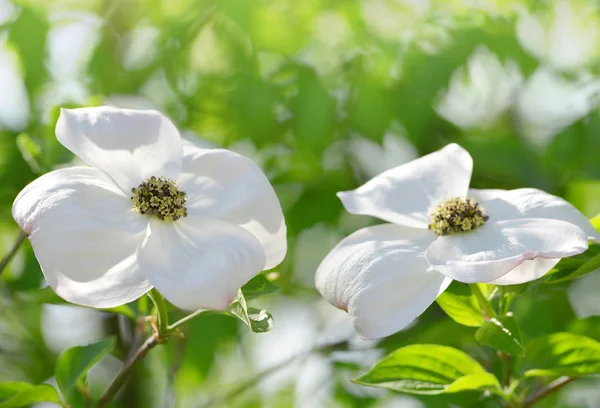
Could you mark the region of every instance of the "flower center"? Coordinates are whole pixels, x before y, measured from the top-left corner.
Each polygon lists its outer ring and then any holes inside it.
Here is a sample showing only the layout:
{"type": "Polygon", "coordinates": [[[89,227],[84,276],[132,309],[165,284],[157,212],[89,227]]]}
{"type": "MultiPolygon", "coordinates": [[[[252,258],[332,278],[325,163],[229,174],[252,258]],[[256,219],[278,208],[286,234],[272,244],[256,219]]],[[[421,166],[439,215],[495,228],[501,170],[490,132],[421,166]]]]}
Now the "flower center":
{"type": "Polygon", "coordinates": [[[179,218],[187,216],[186,201],[186,193],[178,189],[177,185],[172,180],[162,177],[157,178],[153,176],[143,182],[137,187],[132,189],[133,196],[131,197],[134,207],[138,210],[140,214],[153,215],[166,222],[177,221],[179,218]]]}
{"type": "Polygon", "coordinates": [[[449,235],[473,230],[483,225],[489,218],[485,210],[475,199],[467,197],[454,197],[443,201],[435,207],[431,214],[431,221],[428,228],[438,236],[449,235]]]}

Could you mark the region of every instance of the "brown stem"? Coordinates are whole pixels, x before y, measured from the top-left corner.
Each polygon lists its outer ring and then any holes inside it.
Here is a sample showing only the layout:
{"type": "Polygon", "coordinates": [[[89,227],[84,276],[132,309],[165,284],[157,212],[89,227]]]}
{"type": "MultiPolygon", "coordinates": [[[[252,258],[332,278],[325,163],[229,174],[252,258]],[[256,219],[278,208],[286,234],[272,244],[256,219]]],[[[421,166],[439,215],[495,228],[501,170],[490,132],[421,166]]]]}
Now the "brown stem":
{"type": "Polygon", "coordinates": [[[126,361],[116,377],[106,390],[97,403],[96,408],[106,407],[126,381],[136,363],[144,358],[149,351],[159,343],[158,339],[153,335],[147,339],[127,361],[126,361]]]}
{"type": "Polygon", "coordinates": [[[552,382],[545,387],[541,389],[530,397],[524,402],[523,408],[529,408],[536,404],[550,394],[557,391],[563,387],[577,379],[577,377],[573,377],[563,376],[552,382]]]}
{"type": "Polygon", "coordinates": [[[26,233],[20,232],[18,236],[10,250],[0,262],[0,276],[4,270],[8,265],[12,259],[16,254],[20,246],[24,241],[26,237],[26,233]]]}

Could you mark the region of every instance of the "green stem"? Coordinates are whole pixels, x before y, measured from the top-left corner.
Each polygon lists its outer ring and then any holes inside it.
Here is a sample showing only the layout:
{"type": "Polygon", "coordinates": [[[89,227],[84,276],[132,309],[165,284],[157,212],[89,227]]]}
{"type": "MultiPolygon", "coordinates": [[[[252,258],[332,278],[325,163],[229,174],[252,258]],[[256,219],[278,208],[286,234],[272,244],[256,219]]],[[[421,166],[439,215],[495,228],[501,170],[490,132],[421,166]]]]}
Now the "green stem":
{"type": "Polygon", "coordinates": [[[205,314],[211,313],[213,311],[209,310],[199,310],[195,312],[188,315],[172,324],[167,327],[168,332],[171,332],[178,328],[179,326],[196,317],[205,314]]]}
{"type": "Polygon", "coordinates": [[[5,256],[0,263],[0,276],[4,270],[8,265],[12,259],[16,254],[20,246],[26,238],[26,233],[20,232],[8,253],[5,256]]]}
{"type": "Polygon", "coordinates": [[[479,287],[478,284],[469,284],[472,293],[477,299],[480,306],[484,313],[486,318],[489,319],[497,316],[491,305],[488,299],[484,296],[479,287]]]}
{"type": "Polygon", "coordinates": [[[159,340],[165,338],[168,334],[169,329],[168,318],[168,310],[166,302],[163,296],[154,288],[148,293],[153,302],[156,308],[157,318],[157,324],[158,334],[159,340]]]}

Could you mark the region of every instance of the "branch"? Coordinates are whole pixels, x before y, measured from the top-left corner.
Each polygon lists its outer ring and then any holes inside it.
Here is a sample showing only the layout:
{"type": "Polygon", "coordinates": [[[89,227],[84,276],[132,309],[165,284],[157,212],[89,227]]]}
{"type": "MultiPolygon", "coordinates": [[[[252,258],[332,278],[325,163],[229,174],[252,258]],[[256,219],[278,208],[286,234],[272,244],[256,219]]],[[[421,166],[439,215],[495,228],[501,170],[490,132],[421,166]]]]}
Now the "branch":
{"type": "Polygon", "coordinates": [[[26,234],[21,231],[17,237],[13,245],[9,251],[5,256],[0,263],[0,276],[4,270],[8,265],[12,259],[16,254],[20,246],[24,241],[26,238],[26,234]]]}
{"type": "Polygon", "coordinates": [[[523,408],[529,408],[536,404],[550,394],[557,391],[563,387],[577,379],[577,377],[573,377],[563,376],[552,382],[534,394],[524,402],[523,408]]]}
{"type": "Polygon", "coordinates": [[[130,373],[137,362],[143,359],[150,350],[159,344],[157,337],[153,336],[149,337],[125,363],[113,381],[106,390],[97,403],[96,408],[106,407],[110,402],[129,377],[130,373]]]}
{"type": "Polygon", "coordinates": [[[254,386],[271,374],[289,365],[297,359],[308,355],[314,352],[329,352],[338,349],[338,347],[347,345],[350,339],[346,339],[338,342],[316,346],[306,351],[302,352],[258,373],[257,373],[247,380],[243,381],[239,384],[225,393],[209,400],[199,406],[202,408],[213,406],[226,406],[228,401],[254,386]]]}

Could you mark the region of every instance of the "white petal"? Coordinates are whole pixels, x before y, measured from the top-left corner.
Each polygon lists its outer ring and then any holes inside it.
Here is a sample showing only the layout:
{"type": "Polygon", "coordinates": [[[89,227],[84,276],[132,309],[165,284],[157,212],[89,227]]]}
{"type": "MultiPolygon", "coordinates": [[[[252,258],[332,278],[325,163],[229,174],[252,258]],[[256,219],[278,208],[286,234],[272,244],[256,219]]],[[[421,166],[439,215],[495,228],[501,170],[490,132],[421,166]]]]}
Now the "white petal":
{"type": "Polygon", "coordinates": [[[154,286],[172,303],[179,308],[189,310],[208,309],[223,310],[227,308],[240,288],[263,269],[265,264],[265,256],[260,244],[252,234],[237,225],[224,221],[189,215],[173,223],[166,223],[152,218],[150,223],[147,237],[138,252],[139,262],[143,272],[154,286]]]}
{"type": "Polygon", "coordinates": [[[56,128],[56,135],[59,141],[72,152],[89,164],[102,170],[110,176],[126,194],[130,194],[132,188],[137,186],[144,180],[152,176],[176,179],[181,169],[182,151],[180,136],[178,131],[168,118],[155,111],[145,111],[111,108],[113,107],[98,107],[68,110],[62,109],[56,128]]]}
{"type": "Polygon", "coordinates": [[[525,261],[539,257],[553,259],[571,256],[582,253],[588,248],[586,233],[574,224],[563,221],[544,218],[523,218],[513,220],[491,221],[471,232],[460,234],[440,237],[430,245],[426,252],[426,257],[431,266],[445,275],[462,282],[468,283],[493,281],[505,275],[525,261]]]}
{"type": "Polygon", "coordinates": [[[365,338],[373,339],[388,336],[405,327],[426,310],[439,294],[445,290],[451,281],[429,267],[423,253],[436,236],[428,231],[389,224],[384,224],[359,230],[345,239],[332,250],[318,268],[315,280],[317,289],[333,305],[348,312],[358,333],[365,338]]]}
{"type": "Polygon", "coordinates": [[[473,163],[469,153],[457,144],[450,144],[442,149],[382,173],[355,190],[337,193],[346,210],[353,214],[371,215],[393,223],[419,228],[427,228],[429,221],[429,213],[433,207],[446,198],[466,195],[470,181],[473,163]]]}
{"type": "Polygon", "coordinates": [[[584,230],[590,240],[600,240],[600,235],[591,224],[587,218],[571,204],[562,198],[549,194],[541,190],[529,188],[510,190],[481,190],[473,189],[469,190],[469,195],[479,201],[487,211],[491,221],[496,221],[523,218],[547,218],[565,221],[573,224],[584,230]]]}
{"type": "Polygon", "coordinates": [[[87,167],[72,167],[47,173],[30,184],[19,194],[13,205],[13,216],[19,225],[28,235],[37,258],[48,283],[59,296],[73,303],[99,308],[114,307],[137,299],[152,287],[140,273],[136,259],[136,248],[144,239],[147,221],[133,210],[130,200],[99,170],[87,167]]]}
{"type": "Polygon", "coordinates": [[[188,194],[187,206],[189,214],[224,220],[238,225],[252,233],[261,244],[266,255],[266,269],[271,269],[282,261],[286,253],[287,247],[285,222],[281,206],[273,188],[262,170],[251,159],[223,149],[204,149],[189,143],[184,145],[184,161],[182,171],[176,183],[188,194]]]}
{"type": "Polygon", "coordinates": [[[549,259],[547,258],[538,257],[538,258],[527,260],[522,263],[503,276],[495,280],[488,282],[488,283],[496,285],[514,285],[529,282],[538,279],[543,276],[556,266],[560,260],[560,258],[549,259]]]}
{"type": "Polygon", "coordinates": [[[544,59],[548,50],[547,51],[546,34],[544,28],[538,19],[531,15],[524,13],[519,19],[516,29],[517,29],[517,37],[520,44],[525,50],[538,59],[544,59]]]}

